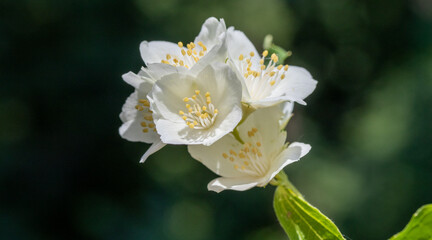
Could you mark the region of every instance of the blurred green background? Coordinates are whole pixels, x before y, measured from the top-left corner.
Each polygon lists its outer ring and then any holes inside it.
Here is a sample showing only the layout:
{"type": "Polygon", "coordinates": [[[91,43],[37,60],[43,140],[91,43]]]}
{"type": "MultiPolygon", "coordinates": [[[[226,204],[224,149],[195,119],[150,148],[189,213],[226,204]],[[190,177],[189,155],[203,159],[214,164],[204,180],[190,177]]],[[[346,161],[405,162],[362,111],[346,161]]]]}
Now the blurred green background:
{"type": "Polygon", "coordinates": [[[137,47],[142,40],[193,41],[205,19],[211,16],[225,19],[227,24],[245,32],[261,52],[264,35],[273,33],[275,43],[294,52],[286,63],[306,67],[319,82],[317,89],[307,100],[308,107],[296,105],[295,114],[288,127],[289,140],[310,143],[313,147],[311,153],[300,161],[285,168],[287,173],[306,198],[334,221],[348,239],[386,239],[402,229],[416,209],[432,200],[432,2],[428,0],[368,0],[364,1],[330,0],[236,0],[208,1],[168,0],[164,1],[144,0],[115,1],[111,0],[1,0],[0,8],[0,239],[104,239],[209,240],[235,239],[268,240],[286,239],[272,211],[273,187],[257,188],[244,192],[225,191],[219,194],[207,191],[206,186],[216,175],[189,157],[184,146],[170,146],[155,154],[144,165],[137,162],[149,145],[129,142],[120,138],[117,131],[121,123],[118,117],[123,103],[133,89],[121,80],[121,74],[131,70],[137,72],[143,64],[137,47]]]}

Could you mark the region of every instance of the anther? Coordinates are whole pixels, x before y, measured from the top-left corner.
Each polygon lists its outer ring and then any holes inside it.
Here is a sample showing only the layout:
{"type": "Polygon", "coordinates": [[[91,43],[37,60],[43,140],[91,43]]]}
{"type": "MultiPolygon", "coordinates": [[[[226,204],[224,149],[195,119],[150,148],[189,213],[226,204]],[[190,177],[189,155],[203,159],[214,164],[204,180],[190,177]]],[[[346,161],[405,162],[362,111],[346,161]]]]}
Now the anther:
{"type": "Polygon", "coordinates": [[[178,42],[178,45],[181,49],[183,47],[183,43],[182,42],[178,42]]]}
{"type": "Polygon", "coordinates": [[[239,59],[241,61],[242,61],[244,57],[243,58],[243,54],[240,54],[239,59]]]}
{"type": "Polygon", "coordinates": [[[262,55],[264,56],[262,57],[267,57],[268,53],[268,51],[266,49],[265,51],[263,51],[262,55]]]}
{"type": "Polygon", "coordinates": [[[250,56],[253,57],[254,56],[254,52],[250,52],[250,56]]]}

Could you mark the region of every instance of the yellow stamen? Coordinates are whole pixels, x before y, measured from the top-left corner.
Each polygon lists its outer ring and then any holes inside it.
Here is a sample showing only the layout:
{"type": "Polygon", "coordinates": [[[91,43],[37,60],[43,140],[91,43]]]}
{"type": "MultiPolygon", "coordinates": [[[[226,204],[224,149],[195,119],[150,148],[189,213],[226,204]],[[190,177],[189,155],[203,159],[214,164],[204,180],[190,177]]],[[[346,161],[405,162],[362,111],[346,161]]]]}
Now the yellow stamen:
{"type": "Polygon", "coordinates": [[[183,47],[183,43],[182,42],[178,42],[178,45],[181,49],[183,47]]]}
{"type": "Polygon", "coordinates": [[[250,52],[250,56],[253,57],[254,56],[254,52],[250,52]]]}
{"type": "Polygon", "coordinates": [[[188,102],[189,100],[190,99],[186,97],[182,100],[185,102],[188,102]]]}
{"type": "Polygon", "coordinates": [[[263,51],[262,55],[264,56],[262,57],[267,57],[268,53],[268,51],[266,49],[265,51],[263,51]]]}
{"type": "Polygon", "coordinates": [[[243,54],[240,54],[239,59],[241,61],[242,61],[244,57],[243,58],[243,54]]]}

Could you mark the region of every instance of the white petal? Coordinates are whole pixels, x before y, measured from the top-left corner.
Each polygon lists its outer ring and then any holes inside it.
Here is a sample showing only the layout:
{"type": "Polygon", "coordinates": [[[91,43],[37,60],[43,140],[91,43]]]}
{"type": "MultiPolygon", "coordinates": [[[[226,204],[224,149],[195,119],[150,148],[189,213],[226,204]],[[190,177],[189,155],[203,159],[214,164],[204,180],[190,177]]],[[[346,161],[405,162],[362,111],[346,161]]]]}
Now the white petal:
{"type": "Polygon", "coordinates": [[[208,190],[217,192],[218,193],[224,190],[229,190],[244,191],[252,188],[255,187],[258,183],[256,178],[222,178],[224,177],[215,179],[208,184],[208,190]]]}
{"type": "MultiPolygon", "coordinates": [[[[274,106],[283,102],[289,101],[293,101],[293,97],[289,96],[282,95],[280,96],[272,97],[268,97],[257,100],[246,100],[246,103],[250,105],[255,108],[265,108],[274,106]]],[[[297,102],[301,104],[306,105],[306,104],[303,100],[299,99],[297,102]]]]}
{"type": "Polygon", "coordinates": [[[248,132],[253,128],[257,128],[259,133],[262,137],[262,143],[268,146],[282,148],[285,140],[284,135],[280,130],[279,121],[282,117],[282,112],[278,106],[274,106],[274,107],[258,109],[250,115],[248,117],[238,128],[239,134],[242,139],[247,142],[248,137],[249,139],[248,132]]]}
{"type": "Polygon", "coordinates": [[[161,136],[161,140],[165,143],[170,144],[174,144],[178,145],[183,144],[201,144],[209,139],[213,135],[208,131],[206,135],[201,132],[198,135],[195,129],[191,129],[183,122],[173,122],[165,119],[161,119],[156,121],[156,127],[158,132],[161,136]]]}
{"type": "Polygon", "coordinates": [[[153,63],[161,63],[162,60],[165,59],[167,54],[180,54],[180,49],[177,44],[171,43],[172,42],[160,41],[150,41],[152,42],[143,41],[140,45],[140,50],[141,56],[146,65],[153,63]]]}
{"type": "Polygon", "coordinates": [[[141,158],[140,161],[140,163],[144,163],[150,155],[158,151],[166,145],[166,144],[159,140],[157,141],[155,141],[149,148],[141,158]]]}
{"type": "Polygon", "coordinates": [[[279,107],[280,107],[283,114],[283,115],[279,122],[281,130],[285,128],[288,123],[288,122],[291,118],[293,114],[292,114],[294,106],[294,103],[292,102],[284,102],[279,105],[279,107]]]}
{"type": "Polygon", "coordinates": [[[303,68],[294,66],[290,66],[286,74],[286,78],[279,83],[279,84],[271,94],[268,98],[276,98],[280,96],[284,96],[284,99],[287,100],[295,101],[301,104],[307,104],[303,100],[313,92],[316,87],[317,81],[313,79],[309,72],[303,68]]]}
{"type": "Polygon", "coordinates": [[[260,186],[262,186],[266,184],[270,181],[287,165],[297,161],[304,156],[310,151],[311,147],[309,144],[295,142],[291,144],[290,144],[287,149],[286,149],[282,152],[281,153],[272,164],[271,168],[267,175],[267,176],[263,182],[260,182],[260,186]]]}
{"type": "Polygon", "coordinates": [[[183,110],[185,107],[185,103],[181,100],[185,97],[189,97],[193,94],[193,90],[190,89],[194,82],[194,77],[186,74],[172,74],[165,76],[156,83],[153,88],[148,97],[151,103],[151,110],[156,114],[154,117],[156,123],[159,118],[169,119],[174,122],[185,123],[179,114],[178,115],[179,110],[183,110]]]}
{"type": "Polygon", "coordinates": [[[226,30],[225,22],[221,18],[219,22],[215,17],[209,17],[204,23],[199,34],[196,38],[194,42],[197,44],[200,40],[209,49],[210,49],[215,45],[220,43],[225,34],[226,30]]]}
{"type": "Polygon", "coordinates": [[[138,89],[146,94],[150,91],[153,85],[153,81],[151,80],[148,79],[150,78],[143,77],[132,72],[128,72],[128,73],[122,75],[123,80],[127,83],[132,86],[136,89],[138,89]]]}
{"type": "Polygon", "coordinates": [[[228,134],[221,139],[210,146],[196,145],[189,145],[188,150],[192,157],[200,162],[212,171],[217,174],[224,177],[229,177],[233,178],[240,177],[244,177],[248,176],[246,173],[236,170],[234,166],[236,164],[229,160],[230,152],[228,152],[232,149],[237,152],[241,147],[242,149],[242,144],[235,139],[232,134],[228,134]],[[224,152],[228,157],[226,159],[223,155],[224,152]]]}
{"type": "Polygon", "coordinates": [[[223,135],[233,130],[242,117],[242,111],[240,102],[242,98],[240,94],[242,87],[239,80],[233,71],[228,66],[221,64],[214,64],[206,68],[197,76],[198,82],[202,84],[206,89],[212,93],[212,101],[220,113],[217,118],[214,124],[215,128],[225,132],[223,135]],[[214,81],[209,81],[209,79],[214,79],[214,81]]]}
{"type": "Polygon", "coordinates": [[[152,143],[159,139],[159,135],[154,131],[150,131],[146,133],[143,132],[143,127],[140,125],[143,120],[143,116],[141,112],[135,109],[136,104],[138,103],[138,99],[145,99],[145,95],[141,92],[136,91],[130,95],[127,99],[125,103],[122,108],[122,113],[120,114],[120,118],[123,123],[119,130],[119,134],[124,138],[130,141],[139,142],[152,143]]]}
{"type": "Polygon", "coordinates": [[[237,60],[242,53],[244,57],[249,57],[250,52],[254,52],[254,58],[253,56],[251,60],[253,64],[253,66],[259,66],[259,54],[253,44],[246,36],[243,32],[237,30],[233,30],[235,29],[231,27],[227,30],[227,42],[228,52],[230,59],[237,60]]]}
{"type": "Polygon", "coordinates": [[[186,71],[188,69],[181,67],[176,67],[172,65],[168,64],[160,63],[156,63],[152,64],[148,64],[147,67],[148,68],[143,68],[143,70],[146,70],[146,73],[151,76],[152,79],[154,79],[154,82],[161,79],[164,76],[174,73],[186,71]]]}

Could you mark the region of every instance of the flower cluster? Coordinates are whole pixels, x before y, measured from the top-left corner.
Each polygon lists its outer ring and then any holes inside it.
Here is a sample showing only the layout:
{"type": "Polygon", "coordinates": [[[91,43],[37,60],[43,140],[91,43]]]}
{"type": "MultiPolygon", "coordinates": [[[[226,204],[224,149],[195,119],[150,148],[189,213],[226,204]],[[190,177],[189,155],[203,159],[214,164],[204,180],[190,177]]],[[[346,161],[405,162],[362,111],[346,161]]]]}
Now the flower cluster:
{"type": "Polygon", "coordinates": [[[159,150],[167,144],[183,144],[188,146],[188,150],[192,157],[199,161],[221,177],[209,182],[208,189],[217,192],[227,189],[243,191],[256,186],[265,186],[287,165],[298,160],[310,151],[310,145],[296,142],[290,144],[286,143],[286,133],[284,129],[291,116],[294,102],[305,105],[304,99],[313,92],[317,83],[306,69],[294,66],[281,65],[276,54],[269,55],[267,50],[260,55],[245,34],[231,27],[227,29],[223,19],[210,18],[205,21],[199,34],[194,41],[186,44],[181,42],[173,43],[162,41],[141,42],[140,51],[145,64],[137,74],[130,72],[123,75],[123,80],[135,88],[124,104],[120,117],[123,123],[119,130],[121,136],[127,140],[153,144],[141,158],[142,163],[153,153],[159,150]]]}

